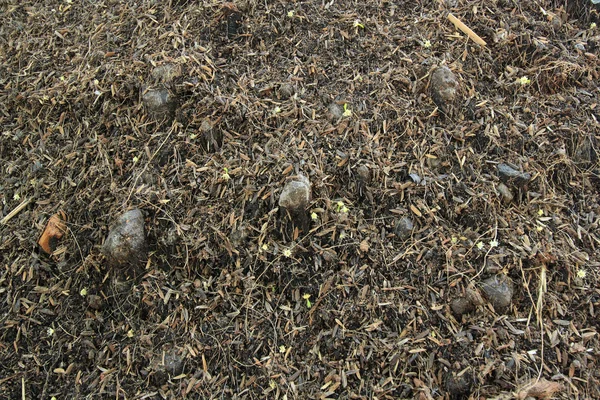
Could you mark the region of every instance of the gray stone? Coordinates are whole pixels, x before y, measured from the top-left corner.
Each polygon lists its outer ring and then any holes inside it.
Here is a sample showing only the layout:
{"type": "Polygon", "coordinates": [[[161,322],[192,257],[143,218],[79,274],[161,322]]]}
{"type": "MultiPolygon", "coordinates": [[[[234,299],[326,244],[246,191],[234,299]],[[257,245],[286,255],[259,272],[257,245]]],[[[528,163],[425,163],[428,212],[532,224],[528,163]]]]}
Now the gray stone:
{"type": "Polygon", "coordinates": [[[409,217],[405,216],[398,219],[395,224],[394,233],[398,238],[403,240],[409,238],[414,228],[413,220],[409,217]]]}
{"type": "Polygon", "coordinates": [[[371,174],[369,169],[366,165],[362,165],[358,167],[356,171],[359,177],[364,183],[368,183],[369,182],[371,178],[371,174]]]}
{"type": "Polygon", "coordinates": [[[172,349],[165,353],[162,361],[163,361],[162,365],[164,368],[170,375],[175,376],[180,375],[183,371],[183,360],[176,350],[172,349]]]}
{"type": "Polygon", "coordinates": [[[144,225],[144,218],[142,212],[138,209],[133,209],[121,215],[109,232],[102,249],[108,263],[112,266],[120,267],[135,266],[147,260],[147,244],[144,225]]]}
{"type": "Polygon", "coordinates": [[[279,97],[282,99],[286,99],[291,98],[295,93],[295,91],[294,86],[288,83],[285,83],[280,85],[279,90],[279,97]]]}
{"type": "Polygon", "coordinates": [[[523,188],[531,179],[531,174],[518,171],[507,164],[499,164],[497,167],[499,177],[503,183],[507,185],[512,186],[519,188],[523,188]]]}
{"type": "Polygon", "coordinates": [[[148,89],[143,95],[142,100],[149,113],[156,118],[163,118],[172,116],[175,109],[175,99],[168,89],[164,88],[159,88],[155,89],[148,89]]]}
{"type": "Polygon", "coordinates": [[[501,195],[502,199],[505,203],[509,203],[513,200],[514,196],[512,192],[510,190],[505,184],[501,183],[497,186],[497,190],[500,195],[501,195]]]}
{"type": "Polygon", "coordinates": [[[177,65],[171,64],[164,64],[154,68],[151,73],[151,77],[153,78],[155,82],[160,83],[168,83],[172,82],[174,78],[181,76],[181,67],[177,65]]]}
{"type": "Polygon", "coordinates": [[[450,303],[450,307],[452,311],[455,316],[460,318],[462,315],[470,313],[474,310],[474,306],[473,302],[469,299],[465,297],[459,297],[454,299],[450,303]]]}
{"type": "Polygon", "coordinates": [[[336,102],[332,102],[328,107],[330,114],[332,120],[336,121],[342,118],[344,113],[344,110],[343,105],[337,104],[336,102]]]}
{"type": "Polygon", "coordinates": [[[482,284],[482,290],[485,296],[492,305],[496,311],[500,312],[504,311],[510,306],[514,290],[514,286],[510,278],[504,275],[496,275],[485,280],[482,284]]]}
{"type": "Polygon", "coordinates": [[[439,66],[432,72],[431,79],[431,84],[432,98],[438,107],[445,109],[457,99],[458,85],[458,81],[455,74],[446,66],[439,66]]]}
{"type": "Polygon", "coordinates": [[[309,179],[301,175],[292,180],[290,180],[284,187],[278,202],[279,206],[291,211],[299,212],[300,211],[304,211],[307,207],[311,198],[311,185],[309,179]]]}

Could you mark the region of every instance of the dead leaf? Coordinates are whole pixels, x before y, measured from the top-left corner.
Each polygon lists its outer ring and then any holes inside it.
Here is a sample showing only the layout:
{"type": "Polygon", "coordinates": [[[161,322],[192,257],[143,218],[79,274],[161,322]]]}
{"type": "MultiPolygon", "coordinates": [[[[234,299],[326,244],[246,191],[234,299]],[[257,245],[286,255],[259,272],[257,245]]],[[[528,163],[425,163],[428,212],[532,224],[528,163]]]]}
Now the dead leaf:
{"type": "Polygon", "coordinates": [[[60,240],[66,231],[66,215],[63,210],[55,214],[49,219],[43,232],[38,241],[38,243],[42,250],[48,254],[52,254],[56,246],[57,241],[60,240]]]}
{"type": "Polygon", "coordinates": [[[562,385],[557,382],[553,382],[543,379],[538,380],[534,379],[528,383],[521,388],[516,395],[517,400],[523,400],[528,397],[534,397],[540,399],[547,399],[551,398],[554,394],[562,389],[562,385]]]}

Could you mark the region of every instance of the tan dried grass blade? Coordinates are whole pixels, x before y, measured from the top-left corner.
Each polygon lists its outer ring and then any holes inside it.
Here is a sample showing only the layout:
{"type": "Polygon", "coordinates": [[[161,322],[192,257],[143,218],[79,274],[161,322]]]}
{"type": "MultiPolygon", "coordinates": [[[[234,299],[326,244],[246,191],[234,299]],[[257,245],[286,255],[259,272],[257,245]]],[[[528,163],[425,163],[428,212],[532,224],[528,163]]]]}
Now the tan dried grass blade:
{"type": "Polygon", "coordinates": [[[476,43],[482,46],[486,46],[486,42],[461,21],[450,13],[447,18],[460,30],[467,35],[476,43]]]}

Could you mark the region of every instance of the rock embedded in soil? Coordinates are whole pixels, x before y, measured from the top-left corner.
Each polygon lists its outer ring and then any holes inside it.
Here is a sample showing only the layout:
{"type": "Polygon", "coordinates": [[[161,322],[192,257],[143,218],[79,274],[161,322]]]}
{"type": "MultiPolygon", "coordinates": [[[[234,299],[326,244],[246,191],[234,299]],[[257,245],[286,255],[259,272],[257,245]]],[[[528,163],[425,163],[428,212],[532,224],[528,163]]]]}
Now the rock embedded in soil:
{"type": "Polygon", "coordinates": [[[398,219],[395,224],[394,231],[395,234],[398,238],[403,240],[409,238],[414,228],[413,220],[409,217],[405,216],[398,219]]]}
{"type": "Polygon", "coordinates": [[[164,118],[172,116],[175,109],[175,99],[168,89],[164,88],[159,88],[155,89],[148,89],[143,95],[142,100],[149,113],[156,118],[164,118]]]}
{"type": "Polygon", "coordinates": [[[505,184],[501,183],[497,186],[497,190],[500,195],[501,195],[502,199],[505,203],[509,203],[513,200],[514,196],[512,192],[510,190],[505,184]]]}
{"type": "Polygon", "coordinates": [[[111,266],[120,267],[135,266],[147,260],[147,244],[144,223],[144,218],[142,212],[138,209],[133,209],[121,215],[111,229],[107,237],[103,246],[103,252],[108,262],[111,266]]]}
{"type": "Polygon", "coordinates": [[[438,107],[445,109],[455,101],[457,97],[458,87],[459,87],[456,75],[446,66],[439,66],[432,72],[431,79],[431,84],[432,98],[438,107]]]}
{"type": "Polygon", "coordinates": [[[295,93],[295,89],[294,89],[293,85],[292,85],[288,83],[285,83],[280,85],[279,90],[279,95],[280,99],[288,99],[292,97],[295,93]]]}
{"type": "Polygon", "coordinates": [[[498,174],[501,181],[507,185],[513,186],[522,189],[531,179],[531,174],[519,171],[504,163],[497,166],[498,174]]]}
{"type": "Polygon", "coordinates": [[[371,174],[369,168],[365,165],[360,165],[357,169],[356,171],[359,177],[362,181],[364,183],[369,183],[371,178],[371,174]]]}
{"type": "Polygon", "coordinates": [[[278,204],[288,210],[294,212],[300,212],[306,210],[311,198],[311,185],[309,179],[301,175],[286,183],[280,196],[278,204]]]}
{"type": "Polygon", "coordinates": [[[469,299],[465,297],[460,297],[453,299],[450,303],[450,307],[454,315],[459,318],[463,315],[470,313],[474,310],[474,306],[473,302],[469,299]]]}
{"type": "Polygon", "coordinates": [[[154,68],[151,73],[151,77],[158,83],[168,83],[172,82],[174,78],[181,76],[181,69],[178,65],[170,64],[164,64],[154,68]]]}
{"type": "Polygon", "coordinates": [[[510,306],[514,290],[514,286],[510,278],[504,275],[496,275],[485,280],[482,284],[482,290],[485,296],[492,305],[496,311],[504,311],[510,306]]]}
{"type": "Polygon", "coordinates": [[[470,374],[464,373],[461,375],[451,372],[446,377],[446,389],[449,393],[451,398],[462,398],[470,393],[472,384],[473,383],[470,374]]]}

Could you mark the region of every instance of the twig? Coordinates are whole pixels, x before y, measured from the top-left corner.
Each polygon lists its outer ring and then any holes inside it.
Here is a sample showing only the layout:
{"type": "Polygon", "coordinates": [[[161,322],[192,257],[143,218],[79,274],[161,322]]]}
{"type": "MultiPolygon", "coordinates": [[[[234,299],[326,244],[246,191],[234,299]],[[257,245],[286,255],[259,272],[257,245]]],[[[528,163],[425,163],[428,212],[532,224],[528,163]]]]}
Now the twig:
{"type": "Polygon", "coordinates": [[[27,199],[22,202],[14,209],[1,220],[0,221],[0,225],[4,225],[11,219],[19,213],[24,208],[30,203],[31,199],[32,198],[28,199],[27,199]]]}
{"type": "Polygon", "coordinates": [[[467,26],[461,21],[450,13],[447,18],[460,30],[464,33],[476,43],[482,46],[486,46],[486,42],[479,36],[475,33],[467,26]]]}

